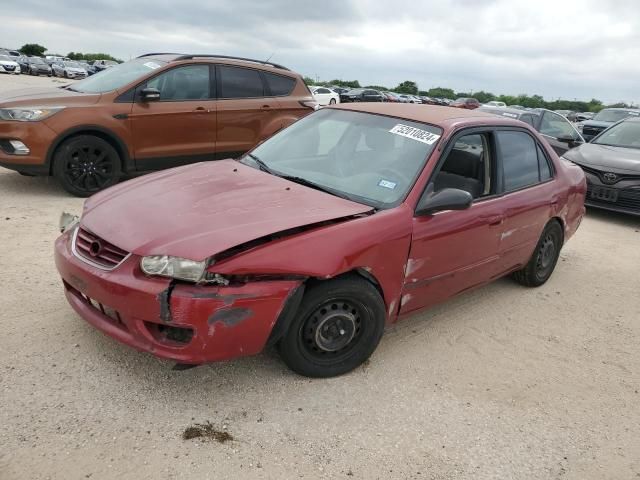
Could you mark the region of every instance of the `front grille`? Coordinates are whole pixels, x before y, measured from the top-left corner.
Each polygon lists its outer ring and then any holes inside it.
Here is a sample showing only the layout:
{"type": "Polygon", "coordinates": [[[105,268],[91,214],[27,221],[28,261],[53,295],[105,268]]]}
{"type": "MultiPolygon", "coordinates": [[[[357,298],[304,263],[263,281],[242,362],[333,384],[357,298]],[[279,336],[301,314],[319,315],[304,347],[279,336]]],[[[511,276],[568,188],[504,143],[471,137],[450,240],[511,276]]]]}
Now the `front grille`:
{"type": "Polygon", "coordinates": [[[634,174],[623,174],[607,171],[609,170],[599,170],[595,168],[579,165],[585,172],[589,173],[598,177],[603,184],[608,185],[612,185],[617,183],[621,181],[636,180],[640,182],[640,175],[634,174]],[[613,181],[609,180],[605,175],[608,173],[615,173],[616,177],[613,181]]]}
{"type": "Polygon", "coordinates": [[[618,195],[615,202],[597,199],[592,197],[594,186],[591,184],[587,184],[587,191],[586,202],[593,205],[614,206],[625,209],[640,211],[640,189],[622,189],[618,190],[618,195]]]}
{"type": "Polygon", "coordinates": [[[74,235],[73,244],[73,252],[78,257],[87,263],[106,270],[111,270],[115,268],[119,265],[129,256],[129,252],[125,251],[101,238],[82,227],[78,227],[74,235]]]}
{"type": "Polygon", "coordinates": [[[8,71],[12,71],[15,70],[15,66],[5,65],[4,64],[3,68],[8,71]]]}

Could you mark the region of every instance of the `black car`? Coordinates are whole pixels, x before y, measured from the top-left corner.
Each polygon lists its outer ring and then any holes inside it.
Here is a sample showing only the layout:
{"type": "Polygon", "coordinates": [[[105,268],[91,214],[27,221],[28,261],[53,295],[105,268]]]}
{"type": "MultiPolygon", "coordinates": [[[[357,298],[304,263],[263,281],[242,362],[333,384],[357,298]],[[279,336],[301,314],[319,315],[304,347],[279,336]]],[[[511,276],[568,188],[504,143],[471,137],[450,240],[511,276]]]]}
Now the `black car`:
{"type": "Polygon", "coordinates": [[[78,62],[87,72],[88,76],[90,76],[96,73],[98,73],[97,72],[96,68],[85,61],[78,61],[78,62]]]}
{"type": "Polygon", "coordinates": [[[340,99],[341,103],[358,102],[384,102],[384,96],[379,92],[375,90],[359,88],[350,90],[348,92],[340,93],[340,99]]]}
{"type": "Polygon", "coordinates": [[[594,116],[592,120],[588,120],[582,123],[582,135],[588,142],[613,124],[630,116],[640,116],[640,110],[636,109],[620,108],[607,108],[602,110],[594,116]]]}
{"type": "Polygon", "coordinates": [[[52,76],[52,69],[42,58],[38,57],[27,57],[27,69],[26,73],[33,75],[45,75],[52,76]]]}
{"type": "Polygon", "coordinates": [[[603,209],[627,213],[640,216],[640,117],[626,119],[615,124],[600,134],[590,142],[568,152],[563,157],[578,165],[584,170],[587,181],[587,195],[585,201],[586,205],[603,209]]]}
{"type": "Polygon", "coordinates": [[[483,106],[476,111],[482,111],[500,116],[517,119],[529,124],[544,136],[552,148],[561,156],[570,149],[586,143],[584,139],[576,129],[564,116],[549,110],[544,109],[522,110],[511,108],[504,108],[483,106]]]}

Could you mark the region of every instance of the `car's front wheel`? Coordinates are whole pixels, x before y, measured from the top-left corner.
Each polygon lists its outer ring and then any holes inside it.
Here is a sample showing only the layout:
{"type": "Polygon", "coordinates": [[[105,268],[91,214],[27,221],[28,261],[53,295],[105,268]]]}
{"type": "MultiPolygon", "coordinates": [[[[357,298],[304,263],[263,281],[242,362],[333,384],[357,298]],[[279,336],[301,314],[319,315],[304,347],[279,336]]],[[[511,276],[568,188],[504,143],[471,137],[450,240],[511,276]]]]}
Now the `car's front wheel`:
{"type": "Polygon", "coordinates": [[[541,236],[532,256],[526,266],[521,270],[514,272],[513,277],[520,284],[531,287],[535,287],[540,286],[548,280],[555,269],[563,243],[563,232],[560,223],[555,220],[551,220],[546,226],[541,236]]]}
{"type": "Polygon", "coordinates": [[[289,368],[298,373],[310,377],[331,377],[347,373],[363,363],[375,350],[383,334],[386,315],[384,303],[377,289],[369,282],[356,276],[348,276],[312,285],[305,293],[295,318],[284,337],[279,343],[280,354],[289,368]]]}
{"type": "Polygon", "coordinates": [[[66,140],[57,148],[54,157],[53,173],[64,189],[75,196],[86,197],[117,183],[121,174],[121,160],[115,148],[103,139],[92,135],[79,135],[66,140]]]}
{"type": "Polygon", "coordinates": [[[329,104],[332,105],[336,104],[336,100],[335,98],[331,98],[329,104]]]}

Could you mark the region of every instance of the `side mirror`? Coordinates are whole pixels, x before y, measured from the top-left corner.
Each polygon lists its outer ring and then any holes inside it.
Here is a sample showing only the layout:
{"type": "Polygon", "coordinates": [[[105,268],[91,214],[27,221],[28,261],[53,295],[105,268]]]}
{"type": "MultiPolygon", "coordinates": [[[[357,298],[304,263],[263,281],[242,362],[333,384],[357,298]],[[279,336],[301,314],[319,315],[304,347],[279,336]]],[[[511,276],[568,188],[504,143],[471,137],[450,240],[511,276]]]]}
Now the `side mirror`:
{"type": "Polygon", "coordinates": [[[579,139],[574,138],[573,136],[568,135],[564,135],[556,138],[556,140],[560,142],[565,143],[571,148],[575,148],[574,147],[582,144],[583,142],[579,139]]]}
{"type": "Polygon", "coordinates": [[[150,88],[148,87],[141,90],[141,99],[144,101],[152,101],[159,100],[161,95],[159,90],[155,88],[150,88]]]}
{"type": "Polygon", "coordinates": [[[421,216],[430,215],[439,211],[450,210],[463,210],[469,208],[473,202],[473,198],[471,194],[464,190],[452,188],[446,188],[436,192],[428,193],[422,197],[416,210],[416,215],[421,216]]]}

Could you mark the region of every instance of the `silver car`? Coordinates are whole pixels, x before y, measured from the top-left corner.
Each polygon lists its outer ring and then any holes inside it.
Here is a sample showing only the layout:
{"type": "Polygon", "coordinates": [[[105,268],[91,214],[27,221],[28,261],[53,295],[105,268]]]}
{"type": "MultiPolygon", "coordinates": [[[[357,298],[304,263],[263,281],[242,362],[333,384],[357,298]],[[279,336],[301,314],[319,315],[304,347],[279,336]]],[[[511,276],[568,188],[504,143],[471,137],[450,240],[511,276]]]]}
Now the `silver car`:
{"type": "Polygon", "coordinates": [[[86,78],[88,75],[87,71],[77,62],[73,61],[63,61],[52,63],[51,67],[55,76],[73,79],[78,78],[86,78]]]}

